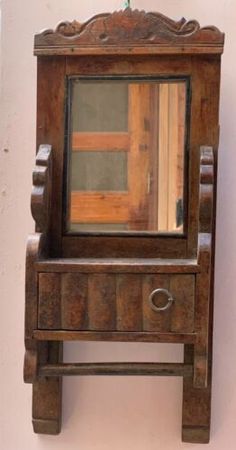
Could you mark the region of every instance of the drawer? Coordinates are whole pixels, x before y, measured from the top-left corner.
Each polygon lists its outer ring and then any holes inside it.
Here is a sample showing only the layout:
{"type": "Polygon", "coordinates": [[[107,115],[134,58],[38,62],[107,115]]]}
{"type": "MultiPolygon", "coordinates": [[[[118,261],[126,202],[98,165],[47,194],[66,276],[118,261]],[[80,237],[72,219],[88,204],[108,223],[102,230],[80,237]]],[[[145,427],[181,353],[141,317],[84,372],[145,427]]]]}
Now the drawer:
{"type": "Polygon", "coordinates": [[[38,324],[39,329],[115,331],[125,331],[176,332],[186,333],[194,331],[194,313],[195,275],[191,274],[107,274],[53,273],[39,273],[38,287],[39,291],[38,324]]]}

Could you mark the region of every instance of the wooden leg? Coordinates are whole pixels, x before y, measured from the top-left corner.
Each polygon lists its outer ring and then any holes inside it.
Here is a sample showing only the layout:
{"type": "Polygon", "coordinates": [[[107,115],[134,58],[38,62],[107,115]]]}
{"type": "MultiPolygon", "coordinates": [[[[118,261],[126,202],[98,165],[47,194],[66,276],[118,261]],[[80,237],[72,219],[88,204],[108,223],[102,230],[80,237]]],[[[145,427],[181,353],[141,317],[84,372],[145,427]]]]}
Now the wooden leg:
{"type": "MultiPolygon", "coordinates": [[[[183,382],[183,404],[182,427],[182,442],[199,443],[208,443],[210,436],[210,427],[211,405],[211,374],[209,374],[208,388],[193,388],[193,377],[184,377],[183,382]]],[[[194,352],[194,347],[191,345],[185,345],[184,351],[185,355],[185,363],[193,364],[194,352]]]]}
{"type": "MultiPolygon", "coordinates": [[[[47,378],[46,376],[38,379],[33,383],[33,390],[32,419],[34,432],[42,434],[53,434],[51,435],[59,434],[61,429],[61,415],[62,407],[61,403],[62,397],[62,378],[60,377],[47,378]]],[[[47,358],[41,356],[41,364],[46,362],[54,364],[62,361],[62,344],[57,342],[48,342],[47,358]]]]}

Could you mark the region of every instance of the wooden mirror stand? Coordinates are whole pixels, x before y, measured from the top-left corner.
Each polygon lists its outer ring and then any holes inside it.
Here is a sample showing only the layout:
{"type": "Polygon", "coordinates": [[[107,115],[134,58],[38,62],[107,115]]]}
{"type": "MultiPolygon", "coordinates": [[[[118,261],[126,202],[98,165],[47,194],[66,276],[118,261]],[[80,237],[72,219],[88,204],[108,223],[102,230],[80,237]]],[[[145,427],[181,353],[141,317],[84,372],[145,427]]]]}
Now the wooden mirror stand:
{"type": "Polygon", "coordinates": [[[183,376],[183,402],[182,441],[204,443],[209,442],[210,426],[213,305],[217,150],[219,135],[218,117],[221,55],[223,51],[224,35],[214,26],[201,28],[196,21],[174,21],[158,13],[147,13],[128,8],[123,11],[97,15],[83,24],[63,22],[54,30],[47,30],[35,36],[35,54],[38,58],[37,114],[37,158],[33,173],[32,214],[36,224],[36,233],[29,237],[26,261],[25,356],[24,380],[33,384],[33,428],[36,433],[58,434],[61,427],[61,396],[63,375],[124,375],[183,376]],[[74,340],[175,343],[184,344],[184,363],[63,363],[62,342],[74,340]]]}

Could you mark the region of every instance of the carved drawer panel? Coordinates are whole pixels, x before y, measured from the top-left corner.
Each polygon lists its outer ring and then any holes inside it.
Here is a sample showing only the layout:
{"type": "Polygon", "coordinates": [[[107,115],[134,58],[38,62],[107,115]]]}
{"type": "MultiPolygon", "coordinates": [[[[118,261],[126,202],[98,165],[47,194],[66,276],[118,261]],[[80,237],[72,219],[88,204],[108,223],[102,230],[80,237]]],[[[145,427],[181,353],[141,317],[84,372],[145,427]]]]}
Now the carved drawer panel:
{"type": "Polygon", "coordinates": [[[150,274],[146,275],[126,274],[107,274],[53,273],[39,273],[39,296],[38,329],[86,330],[109,331],[123,331],[190,332],[194,331],[194,310],[195,276],[187,274],[150,274]],[[163,308],[159,312],[158,308],[163,308]]]}

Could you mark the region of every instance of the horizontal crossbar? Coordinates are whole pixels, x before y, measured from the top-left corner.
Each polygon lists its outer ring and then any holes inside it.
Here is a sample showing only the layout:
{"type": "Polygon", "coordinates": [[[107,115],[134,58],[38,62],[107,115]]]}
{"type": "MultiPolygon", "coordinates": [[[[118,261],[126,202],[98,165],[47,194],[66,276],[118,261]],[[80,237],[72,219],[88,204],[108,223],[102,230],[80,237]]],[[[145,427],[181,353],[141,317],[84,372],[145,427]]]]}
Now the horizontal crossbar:
{"type": "Polygon", "coordinates": [[[39,376],[54,377],[61,376],[84,375],[130,375],[137,376],[135,375],[158,376],[192,376],[193,372],[193,367],[194,366],[182,363],[135,363],[71,363],[49,364],[41,365],[39,368],[39,376]]]}

